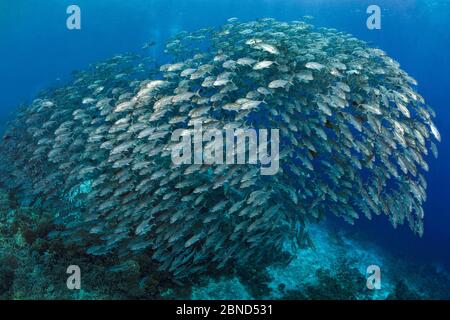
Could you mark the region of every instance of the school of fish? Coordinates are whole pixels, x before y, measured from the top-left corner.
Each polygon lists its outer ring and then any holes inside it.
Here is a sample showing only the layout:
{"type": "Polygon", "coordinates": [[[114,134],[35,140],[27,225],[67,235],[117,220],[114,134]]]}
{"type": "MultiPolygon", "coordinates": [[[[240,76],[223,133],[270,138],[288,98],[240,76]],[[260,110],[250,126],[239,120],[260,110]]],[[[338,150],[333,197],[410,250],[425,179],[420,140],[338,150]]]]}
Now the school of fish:
{"type": "Polygon", "coordinates": [[[146,251],[163,271],[182,281],[191,275],[273,259],[287,248],[301,246],[307,237],[307,225],[331,213],[352,223],[361,216],[386,215],[394,226],[407,223],[415,233],[422,235],[427,184],[424,174],[429,168],[426,159],[429,154],[437,155],[436,141],[441,139],[433,120],[434,112],[414,89],[417,82],[383,51],[374,48],[348,34],[327,28],[317,28],[303,21],[281,22],[268,18],[246,23],[233,18],[221,27],[180,33],[169,40],[165,51],[172,56],[171,63],[160,66],[138,55],[123,54],[74,74],[73,82],[65,86],[45,91],[32,103],[22,106],[5,133],[2,143],[1,184],[14,192],[16,200],[29,206],[38,205],[55,210],[55,224],[59,226],[48,235],[53,239],[85,246],[88,253],[94,255],[118,254],[123,257],[146,251]],[[280,130],[280,171],[272,176],[262,176],[257,165],[174,165],[171,159],[173,130],[191,127],[195,121],[201,121],[205,129],[224,128],[264,128],[280,130]]]}

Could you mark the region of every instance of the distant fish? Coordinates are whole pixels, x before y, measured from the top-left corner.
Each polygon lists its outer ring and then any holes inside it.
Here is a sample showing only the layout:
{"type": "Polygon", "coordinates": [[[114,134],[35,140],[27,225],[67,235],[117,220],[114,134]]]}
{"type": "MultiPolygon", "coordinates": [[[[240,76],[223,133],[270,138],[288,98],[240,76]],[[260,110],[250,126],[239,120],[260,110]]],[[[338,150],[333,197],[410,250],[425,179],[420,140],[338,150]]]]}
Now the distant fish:
{"type": "Polygon", "coordinates": [[[145,43],[142,48],[144,50],[149,49],[157,44],[155,43],[157,42],[151,41],[146,43],[145,43]]]}

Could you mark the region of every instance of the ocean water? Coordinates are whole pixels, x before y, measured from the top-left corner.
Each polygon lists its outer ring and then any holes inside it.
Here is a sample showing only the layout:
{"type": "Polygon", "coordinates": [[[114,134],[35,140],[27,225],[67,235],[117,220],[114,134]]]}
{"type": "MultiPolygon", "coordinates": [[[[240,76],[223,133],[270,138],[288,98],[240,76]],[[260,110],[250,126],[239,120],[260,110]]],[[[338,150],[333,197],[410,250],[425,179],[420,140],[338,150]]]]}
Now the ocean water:
{"type": "MultiPolygon", "coordinates": [[[[345,233],[344,240],[350,238],[346,253],[361,258],[365,249],[375,256],[371,261],[388,257],[390,266],[401,268],[405,264],[412,264],[418,267],[431,266],[438,272],[450,272],[450,104],[449,100],[450,80],[450,3],[446,0],[211,0],[45,0],[41,1],[17,0],[0,2],[0,125],[4,125],[11,119],[13,112],[21,103],[31,102],[40,90],[50,87],[58,87],[71,79],[72,71],[86,69],[89,64],[102,61],[118,53],[131,52],[142,52],[143,44],[152,41],[156,43],[146,52],[163,63],[167,59],[163,52],[167,39],[180,31],[193,31],[201,28],[220,26],[230,17],[236,17],[243,22],[268,17],[283,21],[301,20],[304,15],[313,16],[312,24],[319,27],[327,27],[350,33],[374,47],[380,48],[401,64],[402,68],[419,82],[418,91],[437,114],[435,122],[442,135],[438,159],[427,159],[431,170],[426,175],[428,180],[427,201],[425,205],[425,232],[422,238],[417,237],[405,226],[394,229],[384,216],[376,217],[371,222],[361,217],[353,227],[330,215],[327,226],[322,230],[338,230],[345,233]],[[81,8],[81,30],[68,30],[66,26],[66,8],[74,3],[81,8]],[[382,10],[381,30],[369,30],[366,25],[368,5],[377,4],[382,10]]],[[[215,282],[194,289],[194,298],[214,297],[213,291],[231,287],[230,297],[239,291],[243,298],[250,297],[239,284],[233,285],[235,279],[230,283],[222,284],[215,282]]],[[[278,279],[298,276],[291,268],[274,271],[272,275],[278,279]]],[[[302,260],[314,264],[319,263],[310,256],[302,260]]],[[[328,242],[318,236],[318,244],[328,242]]],[[[335,249],[333,255],[343,255],[335,249]]],[[[360,268],[370,263],[363,261],[360,268]]],[[[290,281],[286,278],[283,285],[290,281]]]]}

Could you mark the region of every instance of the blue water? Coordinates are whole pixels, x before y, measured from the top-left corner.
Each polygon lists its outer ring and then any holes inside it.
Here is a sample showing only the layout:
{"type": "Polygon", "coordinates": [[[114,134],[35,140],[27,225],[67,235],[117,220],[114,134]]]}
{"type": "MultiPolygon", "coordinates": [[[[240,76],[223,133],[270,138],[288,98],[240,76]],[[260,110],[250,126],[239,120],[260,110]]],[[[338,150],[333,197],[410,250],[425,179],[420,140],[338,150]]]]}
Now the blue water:
{"type": "Polygon", "coordinates": [[[414,261],[450,265],[450,112],[449,108],[450,82],[450,4],[448,0],[229,0],[43,0],[1,0],[0,8],[0,123],[4,123],[13,109],[22,102],[31,100],[38,91],[49,86],[55,86],[69,79],[73,70],[86,68],[90,63],[103,60],[116,53],[139,51],[145,42],[155,41],[156,45],[149,52],[156,57],[161,57],[165,40],[176,32],[220,25],[228,18],[237,17],[244,21],[265,17],[272,17],[282,20],[297,20],[306,15],[314,15],[313,25],[331,27],[348,32],[381,48],[400,63],[405,70],[418,80],[420,92],[437,112],[436,123],[441,131],[443,142],[439,147],[440,155],[438,160],[430,160],[428,199],[426,205],[425,234],[422,239],[415,237],[406,226],[395,231],[383,216],[369,222],[363,218],[353,227],[341,226],[364,233],[367,239],[382,246],[387,251],[414,261]],[[70,31],[66,28],[66,7],[75,3],[82,9],[82,30],[70,31]],[[382,30],[368,30],[366,26],[366,8],[372,4],[378,4],[382,9],[382,30]]]}

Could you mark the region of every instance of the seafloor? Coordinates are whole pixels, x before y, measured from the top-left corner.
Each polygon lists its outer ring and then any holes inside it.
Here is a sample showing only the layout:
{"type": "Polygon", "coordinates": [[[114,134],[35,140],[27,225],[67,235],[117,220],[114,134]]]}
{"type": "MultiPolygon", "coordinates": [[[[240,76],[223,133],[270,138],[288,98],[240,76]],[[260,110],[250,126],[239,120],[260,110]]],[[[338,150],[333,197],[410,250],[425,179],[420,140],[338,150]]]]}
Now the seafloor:
{"type": "Polygon", "coordinates": [[[231,272],[226,276],[218,275],[193,279],[194,285],[171,282],[169,275],[157,272],[156,267],[145,254],[123,261],[113,257],[95,257],[84,254],[80,247],[68,247],[57,241],[46,240],[46,236],[52,227],[49,213],[30,208],[9,208],[7,192],[0,190],[0,299],[274,299],[450,299],[450,274],[438,266],[412,263],[406,259],[391,255],[364,239],[356,232],[348,233],[334,230],[325,223],[309,228],[313,245],[298,251],[295,258],[287,265],[272,266],[263,270],[249,269],[238,272],[231,272]],[[369,290],[366,285],[366,269],[368,265],[378,265],[381,269],[381,290],[369,290]],[[82,269],[80,290],[69,290],[66,285],[67,275],[66,270],[69,265],[78,265],[82,269]],[[121,268],[110,269],[110,265],[117,265],[121,268]]]}

